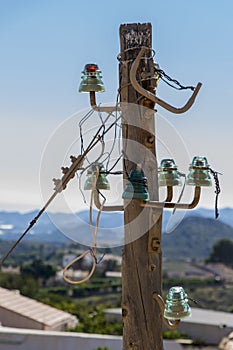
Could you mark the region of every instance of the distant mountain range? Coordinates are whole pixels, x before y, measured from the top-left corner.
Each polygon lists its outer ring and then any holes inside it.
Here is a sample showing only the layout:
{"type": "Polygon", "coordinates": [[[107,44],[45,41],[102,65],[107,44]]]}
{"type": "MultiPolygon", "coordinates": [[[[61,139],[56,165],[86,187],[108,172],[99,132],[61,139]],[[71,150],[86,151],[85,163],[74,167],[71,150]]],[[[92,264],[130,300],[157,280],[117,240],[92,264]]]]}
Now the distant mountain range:
{"type": "MultiPolygon", "coordinates": [[[[24,240],[52,243],[61,243],[66,242],[70,239],[76,242],[86,245],[91,245],[93,238],[89,222],[89,211],[85,210],[74,214],[60,213],[45,213],[39,218],[37,222],[24,238],[24,240]]],[[[0,239],[13,241],[17,240],[37,214],[37,211],[29,212],[25,213],[0,211],[0,239]]],[[[102,246],[111,245],[119,246],[123,244],[123,217],[122,213],[106,213],[102,212],[101,217],[98,234],[99,242],[99,247],[101,244],[101,238],[103,242],[102,246]]],[[[93,223],[95,223],[97,215],[97,211],[93,210],[93,223]]]]}
{"type": "Polygon", "coordinates": [[[184,259],[191,260],[202,260],[208,257],[211,251],[213,245],[218,241],[223,238],[233,240],[233,227],[222,222],[214,219],[209,218],[205,218],[198,216],[189,216],[183,220],[178,227],[175,228],[171,233],[167,234],[163,234],[162,242],[163,250],[163,256],[169,259],[175,259],[173,258],[184,260],[184,259]]]}
{"type": "MultiPolygon", "coordinates": [[[[214,210],[204,209],[202,208],[190,211],[186,211],[185,215],[177,210],[174,215],[168,211],[164,211],[163,218],[163,256],[168,257],[179,256],[183,258],[188,258],[193,257],[202,259],[208,256],[213,245],[217,241],[222,238],[233,239],[233,208],[226,208],[220,209],[220,217],[215,221],[214,214],[214,210]]],[[[89,223],[89,211],[85,210],[75,214],[59,213],[45,213],[41,216],[36,224],[24,239],[44,243],[52,243],[61,244],[69,241],[70,239],[82,244],[90,245],[93,239],[89,223]]],[[[0,211],[0,240],[16,241],[31,221],[37,215],[37,211],[25,213],[0,211]]],[[[112,213],[103,212],[101,215],[99,234],[99,246],[111,246],[118,246],[123,244],[123,213],[118,212],[112,213]]],[[[93,211],[93,221],[95,222],[97,212],[93,211]]]]}

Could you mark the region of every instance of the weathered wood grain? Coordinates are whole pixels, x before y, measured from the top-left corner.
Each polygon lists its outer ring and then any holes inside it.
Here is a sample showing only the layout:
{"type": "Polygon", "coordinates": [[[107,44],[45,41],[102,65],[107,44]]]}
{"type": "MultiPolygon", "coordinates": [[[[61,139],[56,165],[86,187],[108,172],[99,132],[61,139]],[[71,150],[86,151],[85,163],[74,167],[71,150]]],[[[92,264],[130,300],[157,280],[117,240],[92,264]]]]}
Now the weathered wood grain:
{"type": "MultiPolygon", "coordinates": [[[[152,350],[163,350],[162,331],[162,325],[160,309],[152,297],[153,292],[161,293],[161,234],[162,212],[154,209],[141,208],[138,201],[134,200],[129,203],[125,201],[124,219],[125,227],[125,246],[123,251],[122,278],[123,289],[122,297],[123,333],[123,349],[152,350]]],[[[143,46],[151,48],[152,36],[152,30],[150,22],[143,24],[124,24],[120,26],[120,41],[121,49],[119,69],[120,95],[122,110],[122,123],[124,162],[124,174],[125,182],[130,171],[139,164],[147,177],[150,197],[153,201],[158,199],[157,163],[156,159],[155,140],[154,104],[140,96],[133,88],[130,83],[129,74],[132,63],[143,46]]],[[[149,49],[146,55],[148,59],[142,60],[138,70],[138,79],[146,75],[153,76],[153,62],[149,49]]],[[[153,80],[148,79],[142,82],[144,87],[153,91],[155,86],[153,80]]]]}

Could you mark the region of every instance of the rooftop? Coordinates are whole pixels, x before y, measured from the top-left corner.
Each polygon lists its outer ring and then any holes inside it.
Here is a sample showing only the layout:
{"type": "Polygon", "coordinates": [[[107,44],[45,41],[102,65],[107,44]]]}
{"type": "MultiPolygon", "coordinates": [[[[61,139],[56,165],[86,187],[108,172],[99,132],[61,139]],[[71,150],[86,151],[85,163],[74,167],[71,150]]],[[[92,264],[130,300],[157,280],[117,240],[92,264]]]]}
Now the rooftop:
{"type": "Polygon", "coordinates": [[[74,316],[66,312],[57,309],[42,303],[30,298],[23,296],[16,290],[11,290],[5,289],[0,287],[0,309],[3,308],[30,319],[44,324],[49,327],[53,327],[52,326],[62,322],[67,322],[77,324],[77,318],[74,316]]]}
{"type": "MultiPolygon", "coordinates": [[[[192,313],[190,317],[187,317],[181,320],[183,321],[181,322],[194,323],[206,325],[213,325],[221,327],[233,327],[233,313],[222,312],[218,311],[211,310],[198,308],[194,308],[192,307],[191,309],[192,313]]],[[[119,308],[113,308],[105,310],[106,314],[114,316],[117,318],[121,318],[122,310],[119,308]]]]}

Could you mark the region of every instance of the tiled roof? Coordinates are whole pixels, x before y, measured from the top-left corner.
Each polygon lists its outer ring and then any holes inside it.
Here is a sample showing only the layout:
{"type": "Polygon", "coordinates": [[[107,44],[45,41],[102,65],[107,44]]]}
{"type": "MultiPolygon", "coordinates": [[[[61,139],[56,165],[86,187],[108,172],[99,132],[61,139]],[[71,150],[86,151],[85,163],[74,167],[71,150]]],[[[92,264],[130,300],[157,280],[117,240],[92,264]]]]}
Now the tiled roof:
{"type": "Polygon", "coordinates": [[[21,315],[25,317],[36,321],[44,324],[51,327],[52,326],[62,322],[67,322],[72,320],[75,321],[76,317],[66,312],[57,309],[37,301],[27,297],[23,296],[17,291],[5,289],[0,287],[0,308],[4,308],[8,310],[21,315]]]}

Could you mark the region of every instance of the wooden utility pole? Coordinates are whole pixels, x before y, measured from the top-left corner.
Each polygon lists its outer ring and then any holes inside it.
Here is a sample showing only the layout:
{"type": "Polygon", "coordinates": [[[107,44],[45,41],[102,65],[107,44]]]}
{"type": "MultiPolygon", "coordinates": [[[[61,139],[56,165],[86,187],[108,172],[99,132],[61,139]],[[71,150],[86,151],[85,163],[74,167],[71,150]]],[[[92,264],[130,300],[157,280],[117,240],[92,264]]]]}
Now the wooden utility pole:
{"type": "MultiPolygon", "coordinates": [[[[123,252],[122,275],[122,305],[123,327],[123,349],[152,350],[162,350],[163,348],[161,312],[157,304],[152,298],[153,292],[161,295],[161,282],[162,278],[161,259],[161,249],[160,245],[161,239],[162,211],[156,209],[142,208],[137,200],[132,200],[131,202],[125,201],[124,219],[125,229],[125,244],[123,252]]],[[[151,46],[152,42],[152,32],[151,23],[144,24],[124,24],[120,26],[120,47],[121,53],[119,57],[120,62],[119,67],[120,95],[122,114],[123,147],[124,157],[124,177],[126,182],[130,170],[140,166],[147,178],[149,191],[151,200],[158,200],[157,163],[156,159],[155,138],[154,106],[152,102],[138,94],[132,86],[129,77],[131,66],[143,46],[149,48],[141,61],[137,73],[137,79],[144,88],[153,92],[155,88],[154,72],[151,46]]]]}

